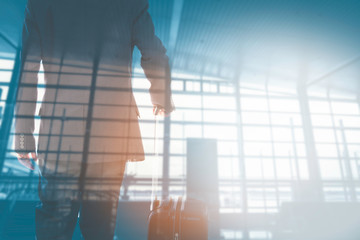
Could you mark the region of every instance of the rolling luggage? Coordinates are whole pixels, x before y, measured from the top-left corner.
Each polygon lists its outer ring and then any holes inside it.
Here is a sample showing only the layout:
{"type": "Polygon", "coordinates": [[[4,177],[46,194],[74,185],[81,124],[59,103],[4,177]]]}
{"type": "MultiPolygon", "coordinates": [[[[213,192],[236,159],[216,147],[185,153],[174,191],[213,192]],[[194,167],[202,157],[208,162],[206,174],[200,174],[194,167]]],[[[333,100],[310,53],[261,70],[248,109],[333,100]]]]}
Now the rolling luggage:
{"type": "Polygon", "coordinates": [[[148,218],[148,240],[208,240],[208,219],[207,206],[205,202],[192,198],[184,198],[180,197],[175,200],[171,198],[168,200],[161,201],[157,200],[156,186],[158,185],[157,173],[158,169],[158,157],[159,159],[157,148],[157,127],[158,123],[156,118],[157,112],[155,109],[154,149],[155,161],[153,164],[152,193],[152,199],[150,211],[148,218]]]}
{"type": "Polygon", "coordinates": [[[208,240],[208,223],[207,208],[205,203],[199,200],[193,199],[184,199],[180,197],[176,200],[171,199],[165,201],[160,204],[157,200],[154,203],[153,209],[150,213],[148,219],[149,224],[148,229],[148,240],[208,240]]]}

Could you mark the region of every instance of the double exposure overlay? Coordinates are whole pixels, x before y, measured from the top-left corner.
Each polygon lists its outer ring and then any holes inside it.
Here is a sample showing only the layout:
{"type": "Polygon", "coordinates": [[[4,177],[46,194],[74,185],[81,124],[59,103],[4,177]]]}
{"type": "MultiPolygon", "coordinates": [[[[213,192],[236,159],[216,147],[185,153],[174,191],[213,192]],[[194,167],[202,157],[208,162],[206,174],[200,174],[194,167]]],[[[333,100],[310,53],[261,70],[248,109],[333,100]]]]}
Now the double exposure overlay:
{"type": "Polygon", "coordinates": [[[344,1],[322,1],[180,0],[0,0],[0,239],[135,239],[181,239],[304,240],[360,240],[360,55],[359,2],[354,0],[344,1]]]}

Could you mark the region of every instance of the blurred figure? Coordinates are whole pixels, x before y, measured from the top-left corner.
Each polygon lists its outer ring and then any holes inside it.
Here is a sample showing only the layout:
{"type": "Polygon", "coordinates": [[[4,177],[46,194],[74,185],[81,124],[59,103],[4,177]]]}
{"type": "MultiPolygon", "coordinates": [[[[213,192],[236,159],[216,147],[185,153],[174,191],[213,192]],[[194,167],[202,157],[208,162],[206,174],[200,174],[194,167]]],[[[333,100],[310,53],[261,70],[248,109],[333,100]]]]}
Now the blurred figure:
{"type": "Polygon", "coordinates": [[[85,239],[113,239],[119,193],[127,161],[141,161],[145,159],[138,122],[139,115],[131,87],[131,68],[133,48],[137,45],[142,55],[141,64],[146,76],[151,83],[150,91],[154,112],[167,115],[174,110],[171,98],[169,61],[161,41],[155,36],[153,23],[149,14],[147,0],[28,0],[25,15],[21,60],[22,66],[16,106],[15,150],[21,163],[32,170],[36,161],[40,170],[39,195],[41,202],[36,210],[36,229],[37,239],[71,239],[79,213],[81,231],[85,239]],[[45,80],[44,94],[38,114],[41,119],[37,149],[34,136],[34,118],[37,100],[38,74],[41,64],[43,65],[45,80]]]}

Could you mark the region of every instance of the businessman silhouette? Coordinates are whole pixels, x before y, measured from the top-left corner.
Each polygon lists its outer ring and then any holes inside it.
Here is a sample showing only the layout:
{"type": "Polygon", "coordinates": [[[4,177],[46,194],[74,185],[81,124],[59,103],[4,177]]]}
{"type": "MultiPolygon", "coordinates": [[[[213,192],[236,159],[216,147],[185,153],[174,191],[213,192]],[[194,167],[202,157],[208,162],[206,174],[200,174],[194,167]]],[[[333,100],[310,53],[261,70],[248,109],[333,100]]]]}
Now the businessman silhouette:
{"type": "Polygon", "coordinates": [[[28,0],[23,31],[21,62],[22,64],[16,105],[15,146],[19,161],[28,168],[34,169],[34,160],[39,166],[39,195],[41,202],[36,209],[36,231],[37,239],[71,239],[78,217],[82,234],[85,239],[113,239],[119,193],[127,161],[144,161],[144,154],[138,122],[138,111],[132,91],[131,82],[131,66],[134,47],[138,47],[142,55],[141,64],[147,78],[151,82],[150,93],[154,111],[167,115],[174,110],[171,98],[169,61],[161,41],[155,36],[153,23],[148,12],[148,0],[28,0]],[[39,112],[35,112],[37,102],[38,74],[41,64],[43,65],[45,81],[44,94],[39,112]],[[41,117],[37,148],[34,134],[34,117],[37,113],[41,117]]]}

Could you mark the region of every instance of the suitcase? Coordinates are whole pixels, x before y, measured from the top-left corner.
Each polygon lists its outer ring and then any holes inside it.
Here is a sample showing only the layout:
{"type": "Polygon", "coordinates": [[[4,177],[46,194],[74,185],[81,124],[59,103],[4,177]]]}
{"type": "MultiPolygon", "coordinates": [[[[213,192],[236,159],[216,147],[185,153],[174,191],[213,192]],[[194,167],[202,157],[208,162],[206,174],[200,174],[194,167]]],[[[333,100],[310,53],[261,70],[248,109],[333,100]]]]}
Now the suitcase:
{"type": "Polygon", "coordinates": [[[148,219],[149,224],[148,227],[148,240],[208,240],[208,221],[207,208],[204,202],[194,199],[184,199],[180,197],[176,200],[171,199],[163,202],[159,206],[159,201],[154,201],[153,209],[150,213],[148,219]]]}

